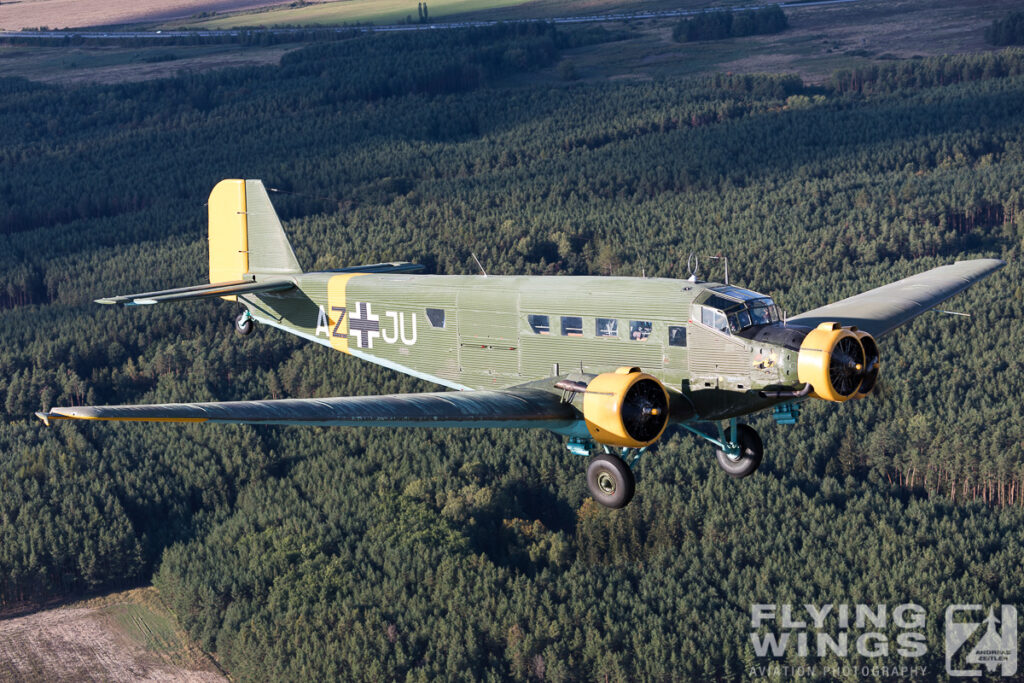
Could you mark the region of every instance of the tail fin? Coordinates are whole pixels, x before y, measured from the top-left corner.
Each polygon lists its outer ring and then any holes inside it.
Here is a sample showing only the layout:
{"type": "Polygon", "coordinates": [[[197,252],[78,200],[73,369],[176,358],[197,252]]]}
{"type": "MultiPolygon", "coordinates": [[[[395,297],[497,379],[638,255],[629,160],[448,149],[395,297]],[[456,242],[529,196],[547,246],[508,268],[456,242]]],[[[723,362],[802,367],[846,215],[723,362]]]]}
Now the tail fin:
{"type": "Polygon", "coordinates": [[[302,272],[263,184],[261,180],[241,180],[231,179],[222,181],[215,186],[209,197],[209,282],[214,283],[233,282],[243,280],[262,280],[269,276],[278,276],[302,272]]]}

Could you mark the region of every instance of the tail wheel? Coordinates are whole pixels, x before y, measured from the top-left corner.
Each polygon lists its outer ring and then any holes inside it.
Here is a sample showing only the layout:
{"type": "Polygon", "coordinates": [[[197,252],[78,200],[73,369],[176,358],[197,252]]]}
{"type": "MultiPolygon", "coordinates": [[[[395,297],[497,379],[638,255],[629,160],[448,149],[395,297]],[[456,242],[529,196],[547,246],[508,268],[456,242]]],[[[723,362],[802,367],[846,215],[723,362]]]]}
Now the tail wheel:
{"type": "Polygon", "coordinates": [[[606,507],[614,509],[622,508],[630,502],[635,492],[635,478],[630,468],[619,458],[613,455],[602,454],[592,458],[587,470],[587,485],[591,495],[597,502],[606,507]]]}
{"type": "Polygon", "coordinates": [[[251,334],[254,328],[254,324],[253,320],[247,311],[244,311],[236,317],[234,324],[234,329],[236,334],[243,337],[251,334]]]}
{"type": "Polygon", "coordinates": [[[736,429],[736,441],[741,449],[737,456],[732,456],[720,449],[715,449],[719,465],[728,475],[734,478],[743,478],[755,472],[761,463],[763,455],[763,443],[757,432],[747,424],[737,424],[736,429]]]}

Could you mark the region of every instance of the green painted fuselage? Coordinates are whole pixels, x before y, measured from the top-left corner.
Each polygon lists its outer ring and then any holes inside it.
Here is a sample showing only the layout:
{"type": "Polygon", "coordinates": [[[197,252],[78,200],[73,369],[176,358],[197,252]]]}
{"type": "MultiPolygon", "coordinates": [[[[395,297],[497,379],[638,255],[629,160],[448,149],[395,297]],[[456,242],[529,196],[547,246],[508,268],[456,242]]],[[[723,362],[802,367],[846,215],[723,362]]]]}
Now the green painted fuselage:
{"type": "Polygon", "coordinates": [[[701,305],[714,295],[718,284],[654,278],[529,276],[445,276],[410,274],[320,273],[297,274],[293,291],[239,296],[257,320],[357,357],[455,389],[500,389],[572,374],[595,375],[624,366],[636,366],[658,378],[674,396],[681,398],[683,419],[720,419],[760,410],[780,401],[759,396],[758,390],[795,384],[797,347],[737,334],[701,322],[701,305]]]}

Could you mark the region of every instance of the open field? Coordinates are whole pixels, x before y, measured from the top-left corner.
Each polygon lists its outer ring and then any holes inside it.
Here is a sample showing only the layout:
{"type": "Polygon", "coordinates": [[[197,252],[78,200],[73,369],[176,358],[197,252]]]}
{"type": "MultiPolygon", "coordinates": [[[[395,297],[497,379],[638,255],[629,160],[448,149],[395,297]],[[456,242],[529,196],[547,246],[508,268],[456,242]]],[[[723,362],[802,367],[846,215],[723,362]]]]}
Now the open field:
{"type": "Polygon", "coordinates": [[[139,47],[87,46],[66,47],[0,46],[0,77],[20,76],[35,81],[55,84],[128,82],[170,77],[184,73],[204,71],[221,68],[277,64],[284,53],[296,47],[295,45],[279,45],[271,47],[244,47],[236,45],[212,45],[208,46],[167,46],[139,47]]]}
{"type": "Polygon", "coordinates": [[[191,683],[209,683],[226,680],[209,658],[188,641],[175,620],[160,602],[154,588],[132,590],[15,618],[0,620],[0,681],[179,681],[191,683]]]}
{"type": "Polygon", "coordinates": [[[106,26],[137,23],[154,23],[185,18],[205,12],[241,11],[269,5],[278,4],[277,0],[4,0],[0,6],[0,28],[7,30],[16,30],[46,26],[52,28],[77,28],[91,26],[106,26]]]}
{"type": "MultiPolygon", "coordinates": [[[[856,4],[786,9],[791,28],[782,34],[683,44],[673,42],[671,32],[674,21],[656,20],[617,25],[633,32],[633,39],[585,47],[563,53],[583,79],[627,78],[640,79],[714,72],[757,73],[796,73],[810,83],[824,82],[836,69],[889,60],[973,52],[993,49],[983,41],[984,27],[1020,6],[1015,0],[979,0],[969,6],[955,0],[864,0],[856,4]]],[[[554,82],[559,80],[557,68],[540,75],[554,82]]]]}
{"type": "MultiPolygon", "coordinates": [[[[300,7],[288,7],[253,13],[238,13],[208,20],[190,21],[184,25],[195,28],[216,29],[258,25],[264,26],[323,25],[329,26],[350,23],[395,24],[418,21],[418,12],[416,4],[410,0],[346,0],[342,2],[316,3],[300,7]]],[[[440,19],[463,14],[495,9],[506,10],[511,7],[520,7],[519,18],[533,16],[525,5],[530,5],[529,0],[432,0],[428,3],[429,19],[440,19]]],[[[181,26],[181,22],[169,22],[167,26],[181,26]]]]}
{"type": "MultiPolygon", "coordinates": [[[[216,24],[306,22],[310,23],[333,22],[401,22],[407,16],[417,17],[417,0],[352,0],[310,3],[298,11],[290,8],[291,3],[277,0],[4,0],[0,6],[0,30],[17,30],[44,26],[52,28],[75,28],[129,24],[146,24],[197,25],[200,16],[219,14],[245,16],[246,12],[274,7],[282,9],[268,18],[217,21],[216,24]]],[[[741,0],[613,0],[580,0],[569,2],[554,0],[432,0],[428,5],[433,18],[473,12],[481,18],[503,20],[621,12],[638,9],[670,9],[684,7],[728,6],[741,0]]]]}
{"type": "MultiPolygon", "coordinates": [[[[643,79],[714,72],[761,73],[796,73],[810,83],[825,82],[835,70],[896,59],[991,50],[983,39],[984,26],[1018,8],[1017,0],[979,0],[969,6],[955,0],[862,0],[846,5],[787,9],[791,28],[783,34],[687,44],[675,43],[670,36],[676,20],[664,19],[608,23],[607,28],[629,32],[631,39],[564,51],[562,58],[571,62],[582,80],[643,79]]],[[[145,80],[227,67],[273,64],[296,44],[270,47],[216,46],[156,46],[148,47],[0,47],[0,76],[20,76],[48,83],[100,82],[105,83],[145,80]]],[[[508,18],[534,11],[541,16],[560,7],[564,12],[615,12],[630,9],[629,1],[613,3],[601,0],[563,5],[544,0],[515,4],[518,0],[441,0],[429,3],[432,17],[444,11],[467,11],[472,8],[493,8],[460,16],[508,18]]],[[[291,10],[313,16],[340,21],[338,11],[351,21],[365,21],[372,9],[396,22],[406,0],[350,0],[344,3],[327,3],[291,10]]],[[[212,24],[224,25],[265,23],[272,17],[283,23],[312,23],[275,11],[218,18],[212,24]]],[[[516,77],[525,85],[539,82],[551,85],[564,84],[557,65],[542,72],[516,77]]]]}

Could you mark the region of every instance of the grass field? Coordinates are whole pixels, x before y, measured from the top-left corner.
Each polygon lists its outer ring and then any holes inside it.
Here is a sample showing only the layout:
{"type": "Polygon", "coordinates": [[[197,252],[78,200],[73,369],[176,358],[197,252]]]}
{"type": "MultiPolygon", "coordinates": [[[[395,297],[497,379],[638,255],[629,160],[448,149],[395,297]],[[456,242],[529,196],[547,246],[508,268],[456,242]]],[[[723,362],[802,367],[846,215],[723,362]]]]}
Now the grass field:
{"type": "Polygon", "coordinates": [[[185,683],[213,683],[227,680],[208,656],[188,640],[174,618],[163,606],[154,588],[143,588],[110,595],[10,619],[0,620],[0,680],[33,682],[66,681],[131,681],[148,680],[181,681],[185,683]]]}
{"type": "MultiPolygon", "coordinates": [[[[299,25],[336,25],[350,23],[395,24],[418,21],[418,3],[411,0],[346,0],[342,2],[327,2],[292,8],[276,9],[254,13],[246,13],[187,23],[188,27],[214,29],[257,25],[266,26],[299,25]]],[[[486,10],[503,9],[529,4],[530,0],[431,0],[428,4],[429,19],[438,19],[486,10]]],[[[167,26],[178,26],[182,24],[173,22],[167,26]]]]}

